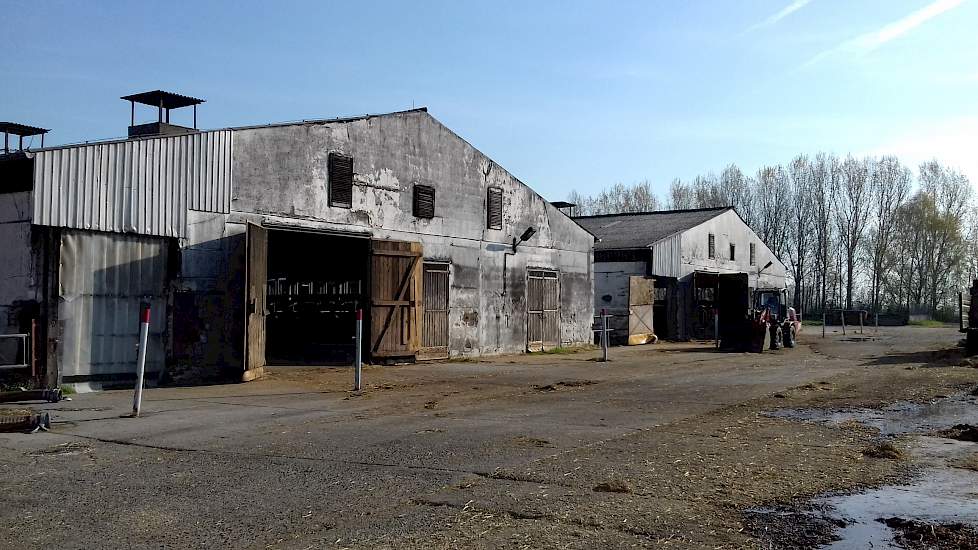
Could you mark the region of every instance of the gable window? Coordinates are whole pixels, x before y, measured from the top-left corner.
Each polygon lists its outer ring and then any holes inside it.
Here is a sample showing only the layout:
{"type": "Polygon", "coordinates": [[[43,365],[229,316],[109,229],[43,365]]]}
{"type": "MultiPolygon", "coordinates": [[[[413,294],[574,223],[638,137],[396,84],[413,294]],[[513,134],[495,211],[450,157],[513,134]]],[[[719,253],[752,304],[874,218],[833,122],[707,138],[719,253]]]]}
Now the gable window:
{"type": "Polygon", "coordinates": [[[749,262],[751,266],[756,266],[756,247],[755,243],[750,243],[749,248],[749,262]]]}
{"type": "Polygon", "coordinates": [[[352,208],[353,170],[353,158],[351,157],[331,152],[328,157],[328,172],[329,204],[337,207],[348,208],[352,208]]]}
{"type": "Polygon", "coordinates": [[[435,190],[433,187],[421,185],[415,185],[413,199],[413,215],[418,218],[430,219],[434,217],[435,213],[435,190]]]}
{"type": "Polygon", "coordinates": [[[502,189],[495,187],[489,187],[487,197],[487,228],[492,229],[502,229],[502,189]]]}
{"type": "Polygon", "coordinates": [[[708,236],[708,259],[716,259],[715,235],[711,233],[708,236]]]}
{"type": "Polygon", "coordinates": [[[731,261],[735,261],[736,259],[736,246],[734,243],[730,243],[729,246],[729,260],[731,261]]]}

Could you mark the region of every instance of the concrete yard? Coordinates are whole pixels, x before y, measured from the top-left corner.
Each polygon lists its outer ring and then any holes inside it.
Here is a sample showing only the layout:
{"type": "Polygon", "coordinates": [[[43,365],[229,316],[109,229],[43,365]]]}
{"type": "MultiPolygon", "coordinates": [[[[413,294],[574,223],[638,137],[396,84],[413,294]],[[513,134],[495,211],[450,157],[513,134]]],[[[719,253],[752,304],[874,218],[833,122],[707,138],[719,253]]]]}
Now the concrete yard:
{"type": "Polygon", "coordinates": [[[744,547],[805,545],[769,534],[777,528],[749,514],[750,509],[797,504],[827,493],[898,483],[914,473],[916,438],[893,438],[905,458],[878,458],[864,451],[879,442],[879,432],[858,423],[825,424],[770,416],[765,412],[784,408],[815,409],[876,408],[902,399],[917,403],[972,390],[978,383],[978,369],[960,366],[959,335],[953,328],[887,328],[861,338],[832,332],[822,341],[819,328],[807,327],[799,348],[761,354],[719,353],[704,344],[668,344],[612,349],[613,363],[596,363],[598,352],[504,357],[490,360],[366,368],[364,393],[352,394],[350,369],[274,368],[267,379],[246,384],[147,390],[142,418],[129,418],[131,391],[75,395],[69,402],[30,405],[53,413],[51,433],[0,435],[0,548],[451,548],[744,547]]]}

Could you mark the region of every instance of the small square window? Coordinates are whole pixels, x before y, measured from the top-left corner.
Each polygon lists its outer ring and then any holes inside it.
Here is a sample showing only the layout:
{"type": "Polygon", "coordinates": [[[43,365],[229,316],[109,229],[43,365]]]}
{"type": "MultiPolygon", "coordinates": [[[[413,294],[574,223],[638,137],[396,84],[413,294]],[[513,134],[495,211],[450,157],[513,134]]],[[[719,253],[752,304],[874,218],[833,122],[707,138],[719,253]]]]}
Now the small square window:
{"type": "Polygon", "coordinates": [[[328,157],[328,193],[330,206],[348,208],[352,208],[353,170],[353,158],[336,153],[330,153],[328,157]]]}
{"type": "Polygon", "coordinates": [[[413,208],[413,213],[415,217],[419,218],[432,219],[435,215],[435,190],[433,187],[421,185],[414,185],[413,208]]]}
{"type": "Polygon", "coordinates": [[[711,233],[708,236],[708,259],[716,259],[715,235],[711,233]]]}
{"type": "Polygon", "coordinates": [[[487,228],[492,229],[502,229],[502,189],[495,187],[489,187],[487,197],[487,228]]]}
{"type": "Polygon", "coordinates": [[[730,242],[729,247],[729,260],[731,261],[735,261],[736,259],[736,245],[730,242]]]}

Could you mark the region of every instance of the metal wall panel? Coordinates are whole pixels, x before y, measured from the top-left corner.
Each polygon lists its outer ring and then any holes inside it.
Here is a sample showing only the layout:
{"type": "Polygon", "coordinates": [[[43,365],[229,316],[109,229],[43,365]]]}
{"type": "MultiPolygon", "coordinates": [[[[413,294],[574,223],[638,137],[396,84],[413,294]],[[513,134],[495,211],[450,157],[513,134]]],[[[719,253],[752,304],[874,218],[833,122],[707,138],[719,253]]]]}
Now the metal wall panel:
{"type": "Polygon", "coordinates": [[[174,237],[186,236],[187,209],[224,213],[229,213],[231,200],[233,139],[231,130],[224,130],[156,138],[76,146],[39,151],[35,155],[34,186],[34,224],[174,237]]]}
{"type": "Polygon", "coordinates": [[[146,371],[154,375],[161,371],[165,362],[163,338],[166,320],[166,289],[167,244],[164,238],[78,231],[68,231],[63,234],[61,245],[59,320],[61,324],[60,369],[66,383],[93,381],[102,382],[134,376],[139,327],[139,304],[145,298],[151,302],[151,319],[146,371]]]}
{"type": "Polygon", "coordinates": [[[681,277],[682,247],[681,249],[682,234],[677,234],[661,240],[652,245],[652,267],[650,275],[665,277],[681,277]]]}

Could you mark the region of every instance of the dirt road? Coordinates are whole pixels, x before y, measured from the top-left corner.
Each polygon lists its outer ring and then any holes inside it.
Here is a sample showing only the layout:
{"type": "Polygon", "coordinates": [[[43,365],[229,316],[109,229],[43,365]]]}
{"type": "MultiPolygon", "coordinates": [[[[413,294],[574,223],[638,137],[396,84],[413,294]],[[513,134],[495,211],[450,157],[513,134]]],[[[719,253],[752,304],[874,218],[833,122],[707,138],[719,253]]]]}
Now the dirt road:
{"type": "Polygon", "coordinates": [[[157,389],[146,391],[143,418],[126,419],[132,392],[90,393],[56,405],[34,405],[52,413],[54,431],[46,434],[0,434],[0,548],[119,548],[332,548],[741,547],[799,544],[779,535],[773,519],[750,511],[800,503],[826,493],[907,480],[916,464],[909,439],[896,459],[868,452],[880,444],[879,430],[856,422],[824,423],[770,415],[776,410],[872,407],[903,400],[924,401],[973,389],[978,382],[978,369],[959,367],[958,334],[952,329],[887,329],[872,339],[804,334],[800,348],[756,355],[720,353],[700,344],[666,345],[613,349],[611,364],[595,363],[596,352],[366,369],[363,395],[347,392],[353,377],[348,369],[276,369],[268,380],[242,385],[157,389]]]}

